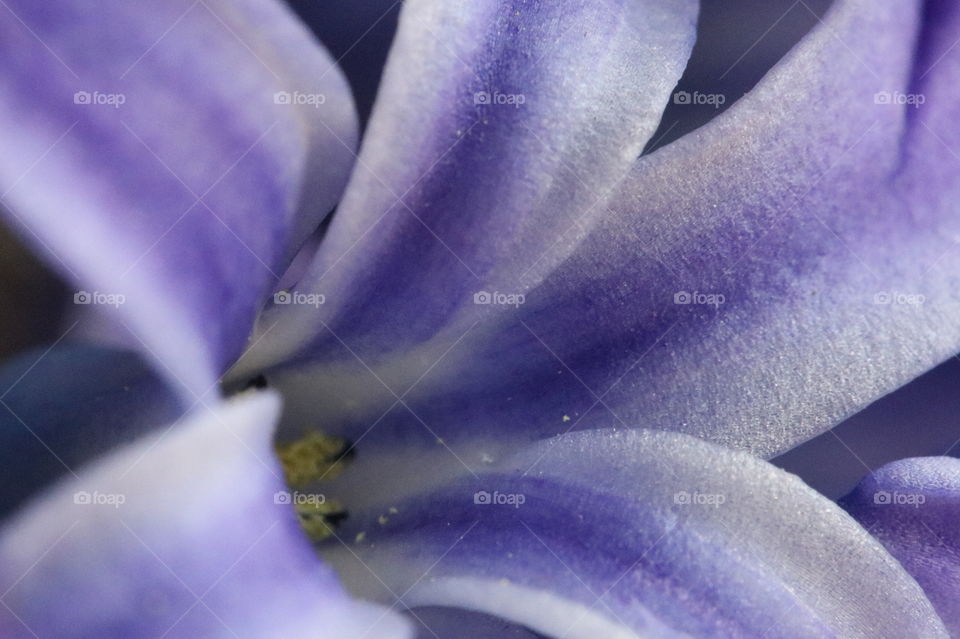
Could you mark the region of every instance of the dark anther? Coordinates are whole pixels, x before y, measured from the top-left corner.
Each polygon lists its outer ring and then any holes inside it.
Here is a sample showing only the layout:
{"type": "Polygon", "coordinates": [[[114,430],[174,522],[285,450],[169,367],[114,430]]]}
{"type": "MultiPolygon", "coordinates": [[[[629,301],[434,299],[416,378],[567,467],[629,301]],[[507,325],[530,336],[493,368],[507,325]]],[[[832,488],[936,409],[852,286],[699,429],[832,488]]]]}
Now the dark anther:
{"type": "Polygon", "coordinates": [[[268,383],[266,378],[264,374],[260,374],[248,381],[243,388],[244,391],[254,389],[262,390],[268,387],[268,383]]]}

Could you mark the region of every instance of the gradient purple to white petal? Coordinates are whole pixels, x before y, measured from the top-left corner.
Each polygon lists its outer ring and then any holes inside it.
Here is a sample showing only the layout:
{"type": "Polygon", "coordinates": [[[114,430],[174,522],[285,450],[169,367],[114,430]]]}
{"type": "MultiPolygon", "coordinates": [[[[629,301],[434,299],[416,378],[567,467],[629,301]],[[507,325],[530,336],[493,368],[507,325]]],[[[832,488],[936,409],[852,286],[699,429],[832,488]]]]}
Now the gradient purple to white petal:
{"type": "Polygon", "coordinates": [[[243,396],[201,413],[188,422],[118,449],[47,492],[0,529],[0,628],[3,637],[99,637],[106,639],[229,637],[332,637],[350,639],[366,634],[386,639],[408,637],[405,623],[389,612],[350,599],[341,588],[334,573],[317,560],[288,500],[276,499],[287,490],[278,464],[272,457],[271,435],[280,404],[276,395],[243,396]]]}
{"type": "MultiPolygon", "coordinates": [[[[948,0],[733,0],[722,5],[741,18],[761,4],[786,10],[750,36],[729,18],[735,52],[715,50],[726,70],[708,94],[697,90],[720,6],[692,0],[407,0],[371,0],[360,40],[380,34],[399,12],[389,56],[360,80],[350,57],[364,47],[330,38],[351,10],[292,7],[293,0],[102,0],[94,9],[79,0],[0,0],[0,219],[55,272],[42,274],[71,294],[41,323],[66,329],[0,366],[0,636],[14,639],[283,638],[406,639],[737,637],[944,637],[960,634],[960,462],[944,453],[899,431],[869,465],[855,450],[869,433],[898,430],[862,409],[960,351],[960,106],[960,7],[948,0]],[[765,461],[821,434],[833,437],[865,479],[840,502],[803,451],[784,462],[799,478],[765,461]],[[745,83],[722,78],[766,46],[765,38],[783,38],[763,69],[745,83]],[[837,425],[856,412],[863,433],[845,442],[837,425]],[[805,28],[786,38],[780,28],[800,12],[805,28]],[[308,513],[299,507],[304,495],[330,506],[308,513]],[[691,115],[706,103],[717,106],[714,118],[691,115]]],[[[960,440],[946,419],[931,442],[960,440]]],[[[0,313],[19,310],[7,301],[0,271],[0,313]]]]}
{"type": "Polygon", "coordinates": [[[355,171],[338,211],[309,271],[297,286],[303,293],[326,293],[329,302],[318,312],[308,307],[281,307],[261,320],[266,326],[281,322],[248,358],[248,365],[276,362],[277,356],[335,358],[337,341],[324,326],[351,342],[363,356],[374,358],[420,344],[452,322],[467,326],[480,309],[472,304],[475,292],[509,281],[518,284],[521,272],[544,274],[560,257],[539,261],[536,257],[559,244],[570,246],[596,216],[589,215],[600,198],[623,178],[657,127],[662,112],[686,62],[695,37],[697,2],[581,0],[559,4],[516,1],[486,2],[417,0],[406,3],[355,171]]]}
{"type": "MultiPolygon", "coordinates": [[[[915,165],[910,144],[921,121],[952,107],[951,97],[931,95],[922,107],[899,100],[926,69],[915,57],[919,35],[929,29],[915,3],[844,0],[752,91],[709,125],[639,160],[611,199],[595,228],[541,284],[526,292],[524,302],[472,327],[460,325],[408,355],[369,365],[377,379],[351,358],[362,353],[362,338],[333,345],[345,363],[333,375],[321,364],[313,377],[300,370],[289,379],[294,410],[299,386],[329,388],[331,421],[355,420],[366,426],[395,402],[381,381],[405,399],[381,421],[405,434],[423,420],[449,442],[462,435],[460,426],[507,430],[522,422],[525,433],[548,435],[574,428],[637,425],[686,432],[765,456],[775,455],[824,430],[955,353],[959,337],[954,220],[947,179],[928,191],[940,198],[937,209],[924,206],[906,193],[901,176],[915,165]]],[[[949,84],[955,48],[926,77],[949,84]]],[[[958,166],[948,156],[942,171],[951,176],[958,166]]],[[[936,116],[940,129],[950,131],[949,118],[936,116]]]]}
{"type": "Polygon", "coordinates": [[[457,607],[503,617],[550,637],[808,637],[946,637],[946,632],[913,578],[845,512],[794,477],[748,454],[731,451],[682,434],[636,430],[598,430],[555,437],[491,461],[476,473],[432,482],[427,490],[416,488],[430,467],[410,468],[407,476],[380,483],[379,493],[354,513],[341,534],[346,544],[330,544],[325,554],[354,593],[392,605],[457,607]]]}
{"type": "Polygon", "coordinates": [[[115,324],[123,324],[186,396],[205,393],[242,351],[256,315],[297,247],[338,200],[353,160],[357,124],[348,87],[333,61],[286,7],[272,0],[131,3],[115,0],[99,3],[93,12],[87,3],[69,0],[38,3],[15,0],[0,7],[3,70],[0,87],[0,128],[6,149],[0,158],[0,190],[7,221],[77,288],[79,303],[116,305],[115,324]]]}
{"type": "Polygon", "coordinates": [[[869,475],[839,503],[867,530],[876,537],[918,582],[953,635],[960,633],[960,524],[960,459],[945,457],[908,458],[888,464],[869,475]]]}

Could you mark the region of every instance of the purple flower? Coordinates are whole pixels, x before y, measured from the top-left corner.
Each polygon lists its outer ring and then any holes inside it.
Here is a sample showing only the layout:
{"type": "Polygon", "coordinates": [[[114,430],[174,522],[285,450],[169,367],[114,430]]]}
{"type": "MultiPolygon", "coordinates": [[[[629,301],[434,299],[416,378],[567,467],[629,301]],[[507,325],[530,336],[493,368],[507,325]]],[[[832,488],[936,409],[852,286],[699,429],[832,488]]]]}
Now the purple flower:
{"type": "Polygon", "coordinates": [[[74,318],[61,339],[0,369],[4,495],[0,547],[0,637],[571,637],[743,636],[938,637],[960,633],[959,465],[947,457],[906,460],[878,469],[838,505],[766,460],[808,440],[956,353],[960,344],[959,111],[960,9],[946,0],[837,0],[818,24],[742,99],[677,88],[697,36],[696,0],[407,0],[362,141],[350,87],[336,62],[284,5],[274,0],[1,1],[0,6],[0,210],[18,234],[73,286],[74,318]],[[709,123],[645,155],[668,104],[726,108],[709,123]]]}

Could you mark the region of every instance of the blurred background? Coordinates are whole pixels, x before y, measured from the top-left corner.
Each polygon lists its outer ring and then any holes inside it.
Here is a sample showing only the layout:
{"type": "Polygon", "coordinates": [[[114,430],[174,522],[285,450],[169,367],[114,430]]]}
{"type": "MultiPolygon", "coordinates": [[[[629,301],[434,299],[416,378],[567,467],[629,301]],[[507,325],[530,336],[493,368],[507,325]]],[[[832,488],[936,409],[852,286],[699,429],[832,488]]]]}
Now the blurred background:
{"type": "MultiPolygon", "coordinates": [[[[803,477],[807,483],[832,498],[845,494],[867,471],[894,459],[912,456],[957,454],[960,433],[960,360],[956,357],[842,423],[839,427],[777,458],[774,463],[803,477]]],[[[831,0],[703,0],[698,39],[691,61],[676,90],[724,95],[724,105],[670,104],[645,153],[650,153],[697,128],[732,106],[822,17],[831,0]]],[[[370,118],[381,74],[397,24],[402,3],[389,0],[287,0],[290,5],[338,60],[350,81],[363,125],[370,118]]],[[[73,316],[71,289],[58,276],[36,260],[9,229],[0,228],[0,363],[32,348],[43,347],[61,339],[73,316]]],[[[85,338],[68,334],[66,341],[85,338]]]]}

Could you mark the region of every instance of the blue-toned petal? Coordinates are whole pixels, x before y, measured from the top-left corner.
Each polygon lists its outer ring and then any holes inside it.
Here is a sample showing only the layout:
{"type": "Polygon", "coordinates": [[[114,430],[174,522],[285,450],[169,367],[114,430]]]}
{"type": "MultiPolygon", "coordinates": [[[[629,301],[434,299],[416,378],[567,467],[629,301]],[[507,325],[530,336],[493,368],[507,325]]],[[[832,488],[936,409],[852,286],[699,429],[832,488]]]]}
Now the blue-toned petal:
{"type": "Polygon", "coordinates": [[[356,594],[409,608],[457,607],[500,617],[550,637],[853,637],[946,637],[943,626],[919,587],[903,568],[845,512],[794,477],[746,453],[731,451],[683,434],[640,430],[601,430],[567,434],[501,455],[494,453],[471,472],[442,475],[435,458],[415,449],[406,457],[407,467],[386,470],[384,476],[356,474],[361,468],[350,468],[328,489],[343,495],[351,514],[336,542],[323,551],[356,594]]]}
{"type": "Polygon", "coordinates": [[[182,405],[142,358],[134,353],[61,342],[49,347],[26,352],[0,368],[0,452],[0,519],[26,498],[61,475],[72,473],[87,461],[160,426],[171,423],[183,415],[182,405]]]}
{"type": "MultiPolygon", "coordinates": [[[[909,95],[920,12],[917,2],[843,0],[754,90],[709,125],[641,160],[610,205],[611,214],[561,267],[529,295],[511,323],[507,317],[499,333],[490,330],[485,356],[490,368],[508,352],[514,371],[495,395],[498,399],[536,397],[539,414],[528,415],[546,433],[558,427],[557,415],[570,415],[580,428],[596,421],[682,431],[764,456],[773,456],[819,433],[954,354],[960,347],[960,253],[955,250],[956,217],[950,205],[928,213],[898,182],[917,101],[909,95]]],[[[960,163],[947,168],[960,178],[960,163]]]]}
{"type": "Polygon", "coordinates": [[[339,198],[353,160],[356,120],[347,84],[327,54],[284,4],[276,0],[155,0],[133,4],[120,0],[105,0],[93,12],[87,2],[13,0],[0,6],[0,134],[5,142],[0,157],[0,206],[11,225],[78,287],[77,303],[100,304],[134,332],[167,375],[183,385],[185,394],[203,393],[242,351],[254,318],[293,253],[339,198]]]}
{"type": "MultiPolygon", "coordinates": [[[[918,47],[911,85],[905,97],[913,100],[916,106],[908,111],[908,130],[903,144],[904,156],[903,160],[904,168],[900,178],[900,187],[915,204],[912,214],[918,223],[935,225],[945,209],[952,211],[960,197],[960,182],[956,177],[960,159],[960,129],[957,125],[960,109],[956,96],[957,81],[960,76],[960,53],[956,49],[957,40],[960,36],[960,6],[948,0],[928,0],[924,5],[924,27],[918,38],[918,47]]],[[[937,264],[942,269],[950,269],[950,263],[937,264]]]]}
{"type": "MultiPolygon", "coordinates": [[[[365,356],[420,343],[442,329],[475,293],[503,281],[517,281],[523,272],[542,274],[562,257],[559,249],[548,259],[537,259],[551,247],[569,247],[598,218],[600,199],[622,180],[658,125],[670,93],[683,71],[695,38],[697,0],[579,0],[561,3],[514,0],[437,2],[418,0],[406,3],[353,177],[310,270],[297,287],[300,293],[326,296],[323,308],[294,304],[278,309],[284,320],[249,360],[249,366],[271,363],[311,341],[310,350],[326,355],[337,342],[324,327],[326,323],[365,356]]],[[[275,320],[267,315],[264,330],[275,320]]]]}
{"type": "Polygon", "coordinates": [[[301,530],[286,493],[278,464],[272,458],[271,436],[280,403],[272,393],[241,396],[200,414],[183,424],[120,449],[52,489],[0,529],[0,634],[6,638],[35,637],[125,639],[164,637],[205,638],[332,637],[350,639],[365,635],[387,639],[409,637],[408,624],[383,608],[351,600],[341,588],[334,573],[317,559],[301,530]]]}
{"type": "Polygon", "coordinates": [[[885,465],[864,478],[854,490],[840,501],[841,505],[887,548],[923,588],[945,624],[955,636],[960,635],[960,460],[947,457],[921,457],[901,460],[885,465]]]}
{"type": "Polygon", "coordinates": [[[407,467],[384,477],[350,477],[359,469],[349,468],[330,491],[357,491],[346,499],[351,515],[339,538],[323,551],[354,593],[412,609],[453,606],[500,617],[550,637],[584,638],[605,637],[946,637],[946,631],[918,585],[883,547],[842,510],[794,477],[746,453],[732,451],[683,434],[627,429],[572,433],[499,456],[490,454],[474,476],[464,471],[438,482],[433,461],[410,455],[407,467]]]}
{"type": "MultiPolygon", "coordinates": [[[[708,125],[638,161],[611,199],[601,220],[556,269],[515,299],[501,282],[479,322],[465,309],[445,331],[404,354],[378,360],[367,355],[365,340],[333,326],[329,362],[276,378],[290,400],[291,414],[307,413],[358,438],[374,423],[377,436],[442,438],[457,451],[455,441],[482,431],[505,437],[518,430],[533,438],[579,429],[627,425],[685,432],[763,456],[773,456],[824,430],[960,349],[960,283],[950,206],[933,211],[912,197],[904,183],[904,145],[916,123],[916,100],[909,96],[921,12],[914,2],[843,0],[835,4],[822,22],[748,94],[708,125]]],[[[947,101],[946,92],[936,104],[932,96],[919,112],[947,101]]],[[[960,163],[940,163],[959,173],[960,163]]]]}

